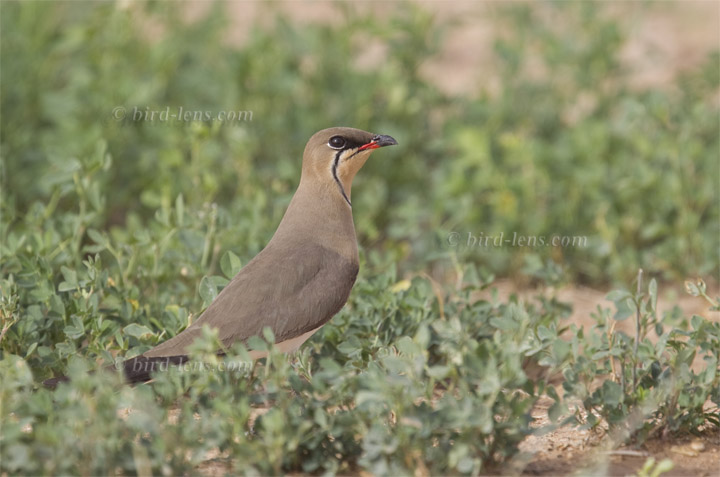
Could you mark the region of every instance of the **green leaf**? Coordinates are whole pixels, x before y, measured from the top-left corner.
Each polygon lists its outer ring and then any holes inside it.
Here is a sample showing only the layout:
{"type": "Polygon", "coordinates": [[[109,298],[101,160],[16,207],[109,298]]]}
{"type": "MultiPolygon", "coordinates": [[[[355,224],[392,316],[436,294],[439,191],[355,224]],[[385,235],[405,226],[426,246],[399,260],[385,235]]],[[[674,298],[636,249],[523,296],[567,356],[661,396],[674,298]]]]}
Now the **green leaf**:
{"type": "Polygon", "coordinates": [[[362,346],[354,336],[353,339],[348,339],[340,343],[337,347],[338,351],[348,356],[362,352],[362,346]]]}
{"type": "Polygon", "coordinates": [[[619,405],[623,398],[621,385],[612,381],[606,380],[603,384],[601,388],[603,403],[606,406],[615,406],[619,405]]]}
{"type": "Polygon", "coordinates": [[[651,309],[656,311],[657,307],[657,283],[654,277],[650,282],[648,288],[649,292],[651,309]]]}
{"type": "Polygon", "coordinates": [[[409,362],[398,357],[389,355],[382,358],[382,363],[390,372],[397,373],[403,373],[409,370],[409,362]]]}
{"type": "Polygon", "coordinates": [[[424,325],[419,326],[414,338],[413,338],[415,342],[419,345],[422,350],[427,349],[430,342],[430,334],[427,324],[422,324],[424,325]]]}
{"type": "Polygon", "coordinates": [[[260,351],[269,351],[269,346],[267,342],[258,336],[251,336],[247,341],[248,348],[251,350],[260,351]]]}
{"type": "Polygon", "coordinates": [[[606,300],[611,301],[617,303],[622,302],[626,299],[631,297],[632,295],[628,292],[624,290],[613,290],[606,295],[606,300]]]}
{"type": "Polygon", "coordinates": [[[152,330],[145,326],[134,323],[123,328],[123,334],[131,336],[140,339],[144,339],[148,337],[153,335],[152,330]]]}
{"type": "Polygon", "coordinates": [[[271,327],[267,326],[264,326],[262,332],[263,336],[265,340],[269,343],[275,343],[275,337],[271,327]]]}
{"type": "Polygon", "coordinates": [[[26,359],[34,352],[38,345],[38,343],[37,342],[33,342],[28,348],[25,354],[25,359],[26,359]]]}
{"type": "Polygon", "coordinates": [[[385,399],[383,395],[377,392],[371,391],[359,391],[355,397],[355,402],[357,406],[362,406],[366,404],[381,404],[385,403],[385,399]]]}
{"type": "Polygon", "coordinates": [[[97,244],[102,245],[106,243],[106,238],[98,231],[94,229],[91,228],[87,230],[88,237],[92,240],[97,244]]]}
{"type": "Polygon", "coordinates": [[[183,227],[184,219],[184,200],[182,194],[178,194],[175,202],[175,206],[176,218],[178,227],[183,227]]]}
{"type": "Polygon", "coordinates": [[[58,285],[58,291],[61,292],[73,290],[79,288],[78,282],[77,275],[76,271],[64,266],[61,267],[61,272],[65,280],[58,285]]]}
{"type": "Polygon", "coordinates": [[[215,298],[217,295],[217,288],[212,278],[208,276],[204,276],[201,280],[199,287],[199,293],[203,301],[203,307],[207,307],[215,298]]]}
{"type": "Polygon", "coordinates": [[[538,338],[539,338],[544,341],[556,338],[556,333],[555,333],[545,326],[544,325],[540,325],[537,330],[538,338]]]}
{"type": "Polygon", "coordinates": [[[221,270],[225,276],[229,278],[233,278],[240,270],[242,268],[242,264],[240,258],[231,251],[228,250],[222,257],[220,261],[221,270]]]}
{"type": "Polygon", "coordinates": [[[651,477],[658,477],[661,475],[670,471],[674,468],[674,462],[670,459],[664,459],[658,463],[655,468],[652,472],[651,477]]]}
{"type": "Polygon", "coordinates": [[[81,319],[77,315],[73,315],[71,319],[72,324],[65,326],[63,330],[66,335],[67,336],[72,339],[76,339],[82,337],[85,333],[84,325],[81,319]]]}
{"type": "Polygon", "coordinates": [[[411,356],[422,352],[422,349],[411,338],[407,336],[403,336],[396,342],[396,346],[399,352],[403,354],[411,356]]]}
{"type": "Polygon", "coordinates": [[[517,329],[517,322],[510,317],[507,313],[502,317],[494,317],[490,319],[490,324],[497,329],[502,331],[509,332],[517,329]]]}
{"type": "Polygon", "coordinates": [[[74,284],[64,281],[58,285],[58,292],[64,292],[74,290],[78,288],[78,284],[76,283],[74,284]]]}
{"type": "Polygon", "coordinates": [[[431,377],[438,380],[443,379],[449,374],[451,368],[448,366],[440,365],[436,365],[428,368],[426,373],[431,377]]]}
{"type": "Polygon", "coordinates": [[[618,321],[622,321],[635,314],[636,310],[636,307],[634,303],[630,298],[625,298],[627,299],[617,301],[615,302],[617,311],[613,317],[614,320],[618,321]]]}
{"type": "Polygon", "coordinates": [[[561,363],[570,353],[571,349],[570,347],[570,343],[562,339],[559,338],[554,341],[552,351],[553,349],[553,355],[555,359],[557,364],[561,363]]]}
{"type": "Polygon", "coordinates": [[[706,320],[702,317],[698,315],[693,315],[691,318],[691,325],[694,330],[700,330],[705,321],[706,320]]]}
{"type": "Polygon", "coordinates": [[[52,295],[50,298],[50,310],[56,314],[60,317],[64,317],[65,313],[65,307],[63,302],[61,298],[57,295],[52,295]]]}
{"type": "Polygon", "coordinates": [[[687,280],[686,282],[685,280],[685,288],[687,293],[693,296],[700,296],[700,291],[697,285],[691,281],[687,280]]]}

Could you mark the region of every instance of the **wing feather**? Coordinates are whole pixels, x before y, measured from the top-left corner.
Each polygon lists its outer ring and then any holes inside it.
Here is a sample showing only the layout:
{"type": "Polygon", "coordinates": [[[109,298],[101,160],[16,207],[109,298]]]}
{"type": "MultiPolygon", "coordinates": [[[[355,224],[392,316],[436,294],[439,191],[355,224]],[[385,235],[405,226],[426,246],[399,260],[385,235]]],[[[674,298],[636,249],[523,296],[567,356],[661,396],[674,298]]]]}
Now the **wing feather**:
{"type": "Polygon", "coordinates": [[[221,292],[197,321],[180,334],[143,354],[146,357],[177,356],[187,354],[186,349],[200,334],[203,324],[219,330],[219,339],[228,347],[238,341],[246,341],[249,337],[262,334],[263,328],[267,326],[271,328],[278,343],[318,328],[326,323],[340,310],[347,300],[358,273],[358,264],[343,257],[329,249],[316,245],[300,248],[288,249],[266,248],[242,269],[221,292]]]}

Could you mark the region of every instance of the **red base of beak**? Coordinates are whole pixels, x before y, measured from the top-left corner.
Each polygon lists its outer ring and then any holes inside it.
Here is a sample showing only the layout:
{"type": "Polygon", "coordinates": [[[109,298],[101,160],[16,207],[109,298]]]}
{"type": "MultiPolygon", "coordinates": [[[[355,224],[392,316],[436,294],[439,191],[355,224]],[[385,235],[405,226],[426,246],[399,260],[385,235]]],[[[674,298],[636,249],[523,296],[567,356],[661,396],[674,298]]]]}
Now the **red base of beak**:
{"type": "Polygon", "coordinates": [[[359,151],[375,149],[381,147],[375,142],[371,142],[364,145],[359,148],[359,151]]]}

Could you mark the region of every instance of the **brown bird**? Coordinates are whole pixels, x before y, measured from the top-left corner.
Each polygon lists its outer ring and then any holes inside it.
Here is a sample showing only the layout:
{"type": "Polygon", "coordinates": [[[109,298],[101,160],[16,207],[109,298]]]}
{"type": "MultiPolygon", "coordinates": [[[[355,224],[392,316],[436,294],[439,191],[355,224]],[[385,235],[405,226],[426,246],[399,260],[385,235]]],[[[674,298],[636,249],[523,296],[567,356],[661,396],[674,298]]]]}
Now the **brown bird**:
{"type": "MultiPolygon", "coordinates": [[[[168,364],[181,364],[187,360],[187,347],[199,336],[204,325],[218,329],[220,342],[227,347],[262,333],[264,326],[273,331],[278,348],[285,352],[295,351],[314,333],[331,319],[345,304],[356,279],[359,268],[358,252],[351,206],[351,187],[353,178],[368,159],[372,150],[380,147],[398,144],[391,136],[373,134],[353,128],[337,127],[320,131],[311,137],[304,150],[300,183],[276,232],[265,248],[244,267],[218,295],[197,321],[176,336],[137,357],[123,362],[127,382],[140,382],[149,380],[153,371],[168,364]]],[[[64,378],[54,378],[44,383],[51,386],[64,378]]],[[[259,353],[252,352],[253,360],[263,356],[259,353]]]]}

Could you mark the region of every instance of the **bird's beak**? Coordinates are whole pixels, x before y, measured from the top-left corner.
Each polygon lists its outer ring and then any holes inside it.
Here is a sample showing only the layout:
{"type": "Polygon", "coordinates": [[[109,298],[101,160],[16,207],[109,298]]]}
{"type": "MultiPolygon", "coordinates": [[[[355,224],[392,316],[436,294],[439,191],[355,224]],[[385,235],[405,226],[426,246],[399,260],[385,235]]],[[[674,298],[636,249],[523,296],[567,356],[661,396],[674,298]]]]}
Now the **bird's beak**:
{"type": "Polygon", "coordinates": [[[365,144],[359,148],[359,151],[375,149],[381,147],[393,145],[398,145],[397,141],[392,137],[388,135],[375,135],[369,143],[365,144]]]}

